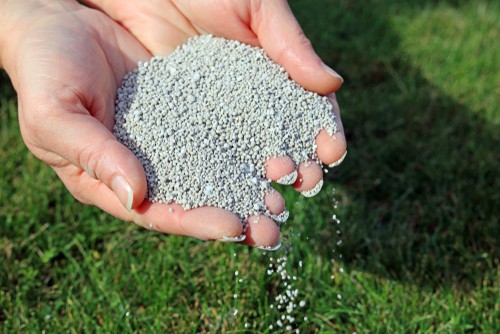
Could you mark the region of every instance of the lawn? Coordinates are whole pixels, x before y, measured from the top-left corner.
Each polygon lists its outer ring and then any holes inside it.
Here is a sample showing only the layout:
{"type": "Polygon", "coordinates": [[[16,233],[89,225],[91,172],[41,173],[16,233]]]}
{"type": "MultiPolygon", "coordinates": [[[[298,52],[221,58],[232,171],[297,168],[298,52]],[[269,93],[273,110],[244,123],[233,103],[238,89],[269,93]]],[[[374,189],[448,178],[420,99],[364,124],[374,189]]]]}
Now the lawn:
{"type": "Polygon", "coordinates": [[[328,182],[323,191],[313,199],[304,198],[285,187],[280,187],[292,216],[282,229],[289,245],[272,254],[238,245],[205,242],[153,233],[117,220],[92,207],[83,206],[71,197],[53,171],[28,153],[18,130],[15,95],[5,75],[0,76],[0,295],[0,333],[164,332],[169,333],[286,333],[286,325],[306,333],[500,333],[500,214],[500,3],[496,1],[403,1],[291,0],[291,6],[319,54],[346,79],[338,95],[349,145],[346,162],[326,175],[328,182]],[[290,313],[294,321],[280,319],[287,312],[278,310],[275,297],[286,291],[285,282],[298,290],[296,303],[305,302],[290,313]],[[289,281],[267,273],[285,255],[289,281]]]}

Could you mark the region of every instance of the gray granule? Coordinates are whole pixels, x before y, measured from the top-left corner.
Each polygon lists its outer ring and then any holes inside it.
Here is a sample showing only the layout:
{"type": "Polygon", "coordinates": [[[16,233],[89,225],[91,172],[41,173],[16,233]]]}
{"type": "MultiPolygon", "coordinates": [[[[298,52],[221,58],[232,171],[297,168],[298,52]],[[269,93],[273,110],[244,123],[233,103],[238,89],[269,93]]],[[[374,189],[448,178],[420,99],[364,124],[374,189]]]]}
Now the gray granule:
{"type": "Polygon", "coordinates": [[[190,39],[167,57],[154,57],[149,62],[139,63],[139,67],[125,76],[117,94],[114,134],[118,139],[136,155],[145,169],[148,185],[148,199],[153,202],[167,203],[176,202],[186,209],[207,206],[221,207],[237,214],[243,222],[252,214],[265,214],[264,195],[270,188],[270,181],[265,178],[265,161],[271,157],[289,156],[296,165],[312,159],[317,161],[315,137],[323,127],[331,136],[337,129],[331,105],[327,98],[305,90],[289,78],[284,69],[270,60],[262,49],[237,42],[207,35],[190,39]]]}

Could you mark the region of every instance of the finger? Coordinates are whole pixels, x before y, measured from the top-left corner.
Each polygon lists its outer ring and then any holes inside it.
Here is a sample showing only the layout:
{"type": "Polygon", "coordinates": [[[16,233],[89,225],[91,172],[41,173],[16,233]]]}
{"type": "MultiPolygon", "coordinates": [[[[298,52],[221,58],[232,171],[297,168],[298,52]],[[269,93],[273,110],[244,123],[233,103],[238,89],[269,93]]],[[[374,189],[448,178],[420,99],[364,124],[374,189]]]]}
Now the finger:
{"type": "Polygon", "coordinates": [[[117,141],[111,132],[96,119],[88,114],[82,105],[79,111],[72,112],[60,111],[45,112],[43,120],[37,129],[37,141],[46,150],[54,153],[86,172],[90,176],[100,181],[113,191],[124,207],[128,210],[135,208],[144,200],[147,189],[146,177],[143,167],[131,151],[117,141]]]}
{"type": "Polygon", "coordinates": [[[308,161],[300,164],[298,168],[298,175],[297,180],[292,186],[299,192],[303,195],[307,197],[311,197],[315,195],[320,191],[323,184],[323,175],[321,167],[313,160],[308,161]]]}
{"type": "Polygon", "coordinates": [[[202,207],[182,212],[181,213],[179,225],[186,235],[192,236],[204,240],[219,240],[224,241],[233,238],[238,238],[242,233],[243,226],[239,218],[234,214],[224,209],[212,207],[202,207]]]}
{"type": "Polygon", "coordinates": [[[322,162],[330,167],[334,167],[340,164],[346,156],[347,150],[346,140],[342,123],[340,116],[340,113],[337,101],[334,94],[329,97],[333,107],[333,111],[336,117],[335,120],[337,124],[337,132],[330,136],[326,130],[321,130],[315,139],[317,147],[316,153],[318,157],[322,162]]]}
{"type": "Polygon", "coordinates": [[[247,222],[246,239],[242,243],[252,246],[259,247],[265,247],[274,246],[278,243],[279,237],[280,232],[278,227],[273,221],[273,220],[263,215],[253,215],[248,218],[247,222]]]}
{"type": "Polygon", "coordinates": [[[124,211],[124,214],[129,215],[125,220],[132,221],[141,226],[167,234],[194,237],[203,240],[216,240],[225,241],[236,240],[241,236],[243,227],[242,223],[236,215],[224,209],[213,207],[201,207],[188,210],[184,210],[181,205],[175,203],[167,204],[152,203],[146,200],[136,209],[129,213],[124,211]]]}
{"type": "Polygon", "coordinates": [[[271,190],[265,194],[265,202],[267,211],[266,214],[277,223],[283,223],[287,221],[289,217],[289,213],[285,207],[285,201],[283,197],[280,193],[275,190],[271,188],[271,190]]]}
{"type": "Polygon", "coordinates": [[[266,178],[278,183],[286,185],[292,184],[295,180],[297,176],[296,168],[291,158],[287,156],[281,156],[279,157],[272,157],[268,159],[265,165],[266,174],[265,175],[266,178]]]}
{"type": "Polygon", "coordinates": [[[204,240],[221,240],[229,238],[236,238],[242,234],[242,224],[239,218],[229,211],[212,207],[202,207],[186,211],[179,204],[161,204],[144,201],[132,211],[126,210],[112,191],[102,182],[92,178],[75,166],[68,165],[64,167],[54,167],[56,172],[71,193],[79,200],[85,203],[94,205],[106,212],[122,220],[133,222],[145,228],[158,231],[163,233],[184,236],[189,236],[204,240]]]}
{"type": "Polygon", "coordinates": [[[255,13],[255,27],[252,27],[256,33],[262,46],[273,60],[285,68],[289,74],[291,78],[305,88],[318,93],[324,95],[337,91],[343,83],[341,76],[321,61],[299,25],[286,1],[282,0],[274,1],[262,1],[257,13],[255,13]]]}
{"type": "Polygon", "coordinates": [[[285,201],[282,195],[277,191],[273,189],[272,189],[266,193],[264,201],[265,201],[266,207],[269,212],[273,215],[277,216],[283,213],[285,209],[285,201]]]}

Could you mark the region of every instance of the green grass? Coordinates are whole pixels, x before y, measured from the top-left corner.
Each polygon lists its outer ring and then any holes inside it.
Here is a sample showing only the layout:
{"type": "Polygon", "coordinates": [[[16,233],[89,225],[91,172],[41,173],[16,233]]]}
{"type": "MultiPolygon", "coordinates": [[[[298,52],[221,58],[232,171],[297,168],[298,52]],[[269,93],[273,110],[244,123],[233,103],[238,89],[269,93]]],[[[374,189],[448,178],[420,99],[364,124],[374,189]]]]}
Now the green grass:
{"type": "MultiPolygon", "coordinates": [[[[339,95],[349,144],[349,155],[339,169],[329,173],[327,189],[313,199],[305,199],[282,187],[293,215],[283,231],[302,234],[292,239],[293,248],[290,252],[287,270],[298,278],[295,285],[307,305],[296,312],[296,326],[307,333],[500,333],[499,217],[500,189],[500,111],[500,5],[495,1],[403,1],[293,0],[291,6],[320,55],[347,79],[339,95]],[[341,219],[342,245],[337,247],[337,226],[330,218],[335,213],[341,219]],[[340,206],[333,210],[332,187],[340,206]]],[[[277,278],[266,274],[270,256],[244,246],[211,243],[151,233],[116,220],[91,207],[82,206],[71,197],[50,169],[38,161],[25,149],[18,129],[15,96],[4,76],[0,88],[0,333],[23,332],[62,332],[275,333],[267,329],[282,315],[268,306],[283,288],[277,278]],[[233,275],[238,269],[242,283],[233,275]]]]}

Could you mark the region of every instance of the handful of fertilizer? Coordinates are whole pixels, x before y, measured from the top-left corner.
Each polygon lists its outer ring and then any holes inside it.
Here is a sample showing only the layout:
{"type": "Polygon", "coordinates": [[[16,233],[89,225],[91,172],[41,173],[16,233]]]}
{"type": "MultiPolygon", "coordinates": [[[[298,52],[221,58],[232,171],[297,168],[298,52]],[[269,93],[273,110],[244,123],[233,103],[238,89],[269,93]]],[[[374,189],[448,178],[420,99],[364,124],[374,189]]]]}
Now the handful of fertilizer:
{"type": "MultiPolygon", "coordinates": [[[[185,209],[207,206],[219,207],[237,214],[243,222],[251,214],[270,214],[264,203],[265,192],[270,190],[271,181],[265,178],[264,164],[269,157],[289,156],[296,165],[311,159],[317,160],[315,138],[322,128],[331,135],[338,131],[331,104],[327,98],[306,90],[290,79],[284,69],[272,61],[262,49],[231,40],[204,35],[191,38],[167,57],[154,57],[126,75],[117,94],[114,135],[135,154],[145,169],[148,185],[148,199],[153,202],[180,204],[185,209]]],[[[321,188],[322,182],[304,195],[314,196],[321,188]]],[[[283,182],[293,183],[296,173],[283,182]]],[[[286,220],[286,217],[272,217],[277,220],[286,220]]]]}

